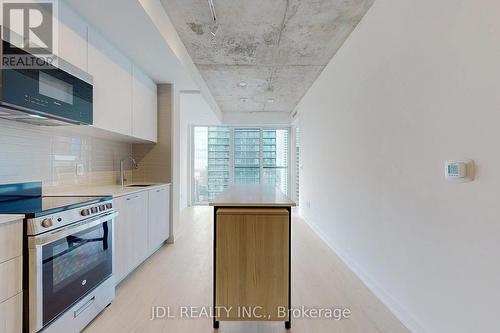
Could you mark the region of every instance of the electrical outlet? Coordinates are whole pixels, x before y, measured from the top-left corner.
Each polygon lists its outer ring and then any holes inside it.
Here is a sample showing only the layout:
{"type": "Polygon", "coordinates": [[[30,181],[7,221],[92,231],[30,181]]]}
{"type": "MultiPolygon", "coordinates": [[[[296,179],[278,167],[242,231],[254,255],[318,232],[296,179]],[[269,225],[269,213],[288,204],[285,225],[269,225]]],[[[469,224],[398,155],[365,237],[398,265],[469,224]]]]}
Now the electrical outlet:
{"type": "Polygon", "coordinates": [[[311,209],[309,208],[311,208],[311,204],[310,201],[306,201],[306,204],[307,208],[311,209]]]}
{"type": "Polygon", "coordinates": [[[76,170],[76,175],[79,176],[83,176],[84,174],[84,165],[80,163],[78,165],[77,163],[76,170]]]}

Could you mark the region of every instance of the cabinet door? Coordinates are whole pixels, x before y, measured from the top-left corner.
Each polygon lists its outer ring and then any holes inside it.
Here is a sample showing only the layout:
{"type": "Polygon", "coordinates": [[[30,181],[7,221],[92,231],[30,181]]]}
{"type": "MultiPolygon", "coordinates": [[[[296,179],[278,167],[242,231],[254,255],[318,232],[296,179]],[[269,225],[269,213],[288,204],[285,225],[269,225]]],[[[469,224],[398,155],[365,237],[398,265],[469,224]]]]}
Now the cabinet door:
{"type": "Polygon", "coordinates": [[[143,262],[143,260],[147,258],[148,254],[148,221],[149,217],[148,210],[148,192],[144,191],[130,196],[126,198],[127,204],[129,207],[131,220],[130,221],[133,234],[132,236],[133,240],[131,249],[132,253],[131,255],[133,263],[133,269],[143,262]]]}
{"type": "Polygon", "coordinates": [[[150,190],[149,195],[149,253],[151,253],[159,248],[169,237],[169,223],[170,189],[169,185],[164,187],[150,190]]]}
{"type": "Polygon", "coordinates": [[[157,142],[157,86],[150,78],[137,67],[133,65],[133,93],[132,97],[133,101],[132,112],[132,135],[138,138],[154,142],[157,142]]]}
{"type": "Polygon", "coordinates": [[[20,293],[15,296],[11,298],[0,304],[0,332],[5,333],[22,333],[22,314],[23,310],[22,305],[22,293],[20,293]]]}
{"type": "Polygon", "coordinates": [[[128,221],[128,211],[125,198],[114,198],[114,205],[115,209],[119,215],[115,218],[114,225],[114,273],[117,282],[121,281],[128,273],[130,265],[127,250],[128,252],[128,244],[130,241],[130,224],[128,221]]]}
{"type": "Polygon", "coordinates": [[[93,76],[94,82],[94,126],[103,129],[126,135],[132,135],[132,63],[98,33],[93,29],[88,27],[88,71],[93,76]]]}
{"type": "Polygon", "coordinates": [[[14,258],[22,255],[23,226],[23,220],[0,224],[0,263],[14,258]]]}
{"type": "Polygon", "coordinates": [[[115,263],[114,270],[117,282],[121,281],[147,257],[148,253],[148,192],[143,192],[114,199],[115,208],[119,215],[116,219],[114,224],[115,230],[115,263]]]}
{"type": "Polygon", "coordinates": [[[87,72],[87,23],[79,16],[65,3],[61,1],[59,4],[59,29],[58,49],[59,48],[57,55],[74,66],[86,72],[87,72]]]}
{"type": "Polygon", "coordinates": [[[19,255],[19,257],[0,263],[0,303],[19,293],[22,292],[22,267],[23,257],[19,255]]]}

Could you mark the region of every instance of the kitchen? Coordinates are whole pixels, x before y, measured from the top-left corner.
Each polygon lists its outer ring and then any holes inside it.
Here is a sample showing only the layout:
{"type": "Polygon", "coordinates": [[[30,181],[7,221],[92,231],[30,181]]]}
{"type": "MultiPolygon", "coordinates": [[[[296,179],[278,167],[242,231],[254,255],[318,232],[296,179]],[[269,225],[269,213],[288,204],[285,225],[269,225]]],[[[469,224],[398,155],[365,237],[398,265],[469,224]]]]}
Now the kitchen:
{"type": "Polygon", "coordinates": [[[255,0],[1,0],[0,97],[0,333],[209,332],[308,332],[381,333],[428,332],[459,333],[500,331],[495,314],[500,266],[490,254],[498,251],[497,205],[494,201],[498,179],[493,143],[497,142],[500,6],[496,2],[408,0],[255,0]]]}
{"type": "MultiPolygon", "coordinates": [[[[116,286],[166,243],[171,234],[171,155],[164,147],[170,145],[171,84],[158,85],[135,63],[115,47],[64,1],[50,3],[54,36],[52,53],[44,58],[34,56],[38,51],[32,46],[27,50],[15,43],[22,31],[7,30],[8,22],[3,25],[1,110],[0,114],[2,165],[0,173],[0,237],[2,241],[0,261],[1,302],[0,332],[79,332],[114,299],[116,286]],[[133,155],[142,157],[140,161],[134,160],[133,155]]],[[[16,10],[16,3],[2,3],[4,9],[16,10]]],[[[48,8],[34,5],[33,10],[48,8]]]]}
{"type": "MultiPolygon", "coordinates": [[[[6,332],[80,332],[108,307],[114,308],[115,290],[135,276],[157,252],[168,252],[181,234],[173,221],[178,221],[175,199],[182,200],[171,185],[176,173],[174,141],[176,115],[175,104],[176,84],[187,85],[184,78],[171,77],[172,67],[162,68],[159,58],[170,57],[170,65],[182,65],[171,53],[158,48],[154,66],[145,61],[146,55],[140,53],[139,64],[131,60],[134,50],[126,54],[89,22],[96,19],[91,7],[64,1],[57,1],[57,46],[50,65],[26,68],[6,67],[3,71],[2,109],[0,114],[3,158],[0,187],[2,223],[0,230],[7,251],[1,261],[8,288],[1,300],[5,315],[2,319],[6,332]]],[[[281,268],[276,272],[271,263],[261,264],[255,273],[268,276],[252,289],[256,296],[269,288],[265,285],[280,286],[282,293],[267,301],[265,295],[243,301],[237,301],[241,296],[224,293],[213,298],[214,308],[235,307],[246,304],[269,304],[262,316],[272,315],[271,321],[281,322],[283,328],[290,329],[293,322],[289,315],[278,316],[272,308],[278,305],[286,309],[291,308],[291,207],[296,204],[285,196],[274,204],[277,194],[264,194],[258,203],[227,204],[228,198],[213,212],[232,212],[231,206],[246,206],[245,215],[221,215],[219,225],[232,218],[257,218],[254,223],[279,223],[281,237],[260,244],[270,251],[276,251],[276,262],[281,268]],[[270,278],[267,274],[280,275],[279,279],[270,278]],[[282,244],[281,249],[275,249],[273,243],[282,244]]],[[[238,266],[234,266],[232,282],[224,278],[224,267],[212,288],[220,292],[240,278],[238,266]]],[[[224,317],[214,317],[212,326],[217,329],[236,319],[246,320],[242,314],[229,313],[224,317]]],[[[11,54],[25,56],[28,61],[32,56],[4,41],[4,59],[11,54]]],[[[226,260],[228,267],[234,265],[224,254],[239,250],[227,247],[216,255],[219,271],[226,260]]],[[[137,8],[122,11],[123,19],[138,21],[137,8]]],[[[199,98],[201,92],[182,91],[181,104],[189,97],[199,98]]],[[[106,29],[108,36],[119,38],[130,31],[106,29]]],[[[224,227],[220,232],[219,242],[224,243],[224,227]]],[[[255,238],[267,239],[267,230],[255,238]]],[[[257,313],[252,313],[246,319],[257,320],[257,313]]],[[[142,43],[136,37],[137,50],[142,43]]],[[[253,237],[245,241],[251,245],[253,237]]],[[[214,121],[205,116],[209,124],[214,121]]]]}

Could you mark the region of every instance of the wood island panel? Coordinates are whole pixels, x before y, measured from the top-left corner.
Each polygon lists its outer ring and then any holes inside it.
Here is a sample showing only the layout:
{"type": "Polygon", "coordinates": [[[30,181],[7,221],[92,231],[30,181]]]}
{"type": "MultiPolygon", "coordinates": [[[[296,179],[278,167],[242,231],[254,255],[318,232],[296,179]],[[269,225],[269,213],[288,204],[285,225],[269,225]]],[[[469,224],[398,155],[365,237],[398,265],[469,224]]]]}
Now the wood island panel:
{"type": "Polygon", "coordinates": [[[278,308],[288,309],[289,298],[289,210],[282,208],[219,208],[216,212],[217,217],[216,232],[217,236],[216,259],[216,306],[234,309],[227,315],[225,311],[220,311],[217,320],[250,320],[287,321],[288,317],[279,316],[278,308]],[[249,316],[237,311],[243,307],[257,307],[257,317],[249,316]]]}

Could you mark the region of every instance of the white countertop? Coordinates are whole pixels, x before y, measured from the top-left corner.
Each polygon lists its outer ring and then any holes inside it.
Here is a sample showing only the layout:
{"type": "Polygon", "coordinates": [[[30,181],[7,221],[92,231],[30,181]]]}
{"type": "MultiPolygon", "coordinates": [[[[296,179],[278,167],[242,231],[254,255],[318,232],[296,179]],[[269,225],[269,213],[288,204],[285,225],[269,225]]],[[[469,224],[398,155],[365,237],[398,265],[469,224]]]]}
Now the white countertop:
{"type": "Polygon", "coordinates": [[[14,214],[0,214],[0,224],[7,223],[15,221],[24,219],[24,215],[14,214]]]}
{"type": "MultiPolygon", "coordinates": [[[[55,187],[53,188],[48,187],[44,189],[44,195],[47,196],[104,196],[109,195],[115,197],[119,197],[152,189],[165,186],[170,185],[169,183],[155,183],[141,182],[140,184],[148,184],[151,186],[139,187],[127,187],[127,184],[123,187],[119,185],[86,186],[80,186],[60,188],[55,187]]],[[[134,183],[128,184],[133,185],[134,183]]]]}
{"type": "Polygon", "coordinates": [[[227,206],[252,207],[291,207],[297,205],[277,188],[273,186],[257,185],[233,185],[217,196],[210,204],[212,206],[222,206],[229,207],[227,206]]]}

